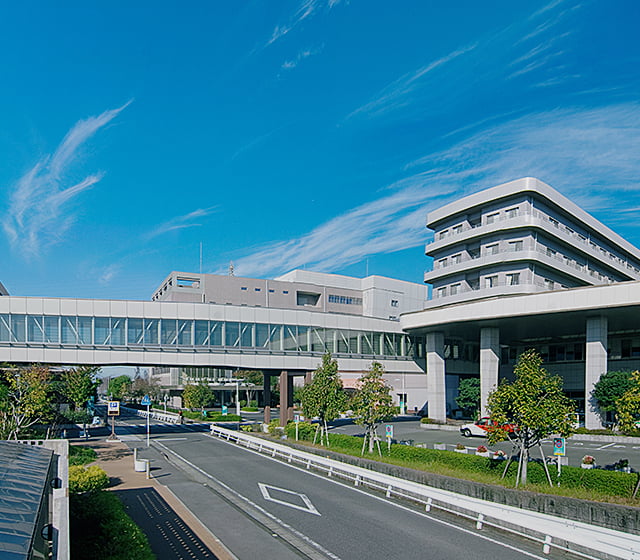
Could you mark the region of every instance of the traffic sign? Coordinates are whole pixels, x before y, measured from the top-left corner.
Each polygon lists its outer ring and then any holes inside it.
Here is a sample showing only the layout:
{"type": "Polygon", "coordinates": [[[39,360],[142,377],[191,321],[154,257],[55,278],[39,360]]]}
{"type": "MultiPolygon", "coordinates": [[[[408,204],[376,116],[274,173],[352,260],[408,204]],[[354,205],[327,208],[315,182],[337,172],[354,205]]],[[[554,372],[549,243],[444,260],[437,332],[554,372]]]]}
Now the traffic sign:
{"type": "Polygon", "coordinates": [[[385,434],[387,438],[393,438],[393,425],[386,425],[385,428],[385,434]]]}
{"type": "Polygon", "coordinates": [[[228,413],[228,407],[226,405],[222,405],[222,415],[227,415],[228,413]]]}
{"type": "Polygon", "coordinates": [[[142,405],[147,406],[151,405],[151,400],[149,396],[147,395],[146,395],[142,398],[141,403],[142,405]]]}
{"type": "Polygon", "coordinates": [[[565,456],[566,449],[565,444],[565,438],[561,437],[555,437],[557,438],[553,438],[554,450],[554,455],[557,456],[565,456]]]}
{"type": "Polygon", "coordinates": [[[109,417],[110,416],[118,416],[120,413],[120,402],[118,401],[108,401],[108,406],[107,408],[109,417]]]}

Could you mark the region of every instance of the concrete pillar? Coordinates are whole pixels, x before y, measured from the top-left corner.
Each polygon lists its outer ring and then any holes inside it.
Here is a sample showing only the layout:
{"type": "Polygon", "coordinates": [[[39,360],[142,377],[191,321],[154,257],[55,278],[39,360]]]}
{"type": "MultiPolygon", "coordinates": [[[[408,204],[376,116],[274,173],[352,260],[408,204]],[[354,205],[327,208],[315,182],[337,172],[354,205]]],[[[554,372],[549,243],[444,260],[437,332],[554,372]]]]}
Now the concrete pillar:
{"type": "Polygon", "coordinates": [[[311,371],[307,371],[305,375],[305,379],[304,384],[305,386],[311,384],[313,380],[313,372],[311,371]]]}
{"type": "Polygon", "coordinates": [[[481,416],[488,416],[487,402],[489,393],[497,387],[498,380],[500,353],[499,340],[499,328],[485,327],[480,330],[480,379],[481,401],[481,416]]]}
{"type": "Polygon", "coordinates": [[[271,420],[271,408],[270,404],[271,400],[270,383],[271,376],[264,372],[263,379],[263,388],[264,410],[264,423],[269,423],[271,420]]]}
{"type": "Polygon", "coordinates": [[[444,340],[444,335],[440,332],[427,333],[426,340],[427,387],[428,407],[428,414],[430,418],[442,422],[446,421],[446,402],[445,379],[444,340]]]}
{"type": "Polygon", "coordinates": [[[286,426],[287,422],[289,419],[289,387],[288,371],[282,371],[280,375],[279,381],[280,399],[280,426],[282,427],[286,426]]]}
{"type": "Polygon", "coordinates": [[[598,429],[603,427],[601,419],[598,413],[596,404],[593,400],[592,393],[595,383],[601,378],[599,377],[607,372],[607,356],[608,324],[607,317],[587,317],[586,328],[586,349],[585,372],[585,427],[588,429],[598,429]]]}

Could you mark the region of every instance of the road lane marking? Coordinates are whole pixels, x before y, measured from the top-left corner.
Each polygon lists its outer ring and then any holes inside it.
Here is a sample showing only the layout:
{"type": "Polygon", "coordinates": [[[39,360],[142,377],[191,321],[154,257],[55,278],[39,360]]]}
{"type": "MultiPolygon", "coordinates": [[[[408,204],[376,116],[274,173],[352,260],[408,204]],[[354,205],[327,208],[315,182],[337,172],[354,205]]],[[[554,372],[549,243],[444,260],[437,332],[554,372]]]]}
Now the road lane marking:
{"type": "MultiPolygon", "coordinates": [[[[452,528],[494,544],[517,552],[534,559],[539,560],[548,560],[548,556],[540,556],[487,536],[481,534],[419,511],[414,510],[408,507],[343,483],[338,480],[327,477],[321,474],[315,473],[287,462],[283,462],[273,457],[248,448],[239,446],[230,441],[206,434],[209,437],[218,441],[232,445],[237,448],[282,465],[299,471],[315,477],[321,480],[338,485],[346,489],[356,492],[392,506],[438,523],[447,527],[452,528]]],[[[188,464],[189,462],[176,453],[173,453],[188,464]]],[[[197,467],[194,468],[202,472],[211,478],[214,478],[197,467]]]]}
{"type": "Polygon", "coordinates": [[[304,494],[269,485],[258,483],[258,486],[265,500],[273,502],[316,515],[321,516],[320,512],[315,508],[308,497],[304,494]],[[270,491],[283,493],[297,497],[305,504],[305,507],[300,506],[284,500],[280,500],[272,496],[270,491]]]}
{"type": "Polygon", "coordinates": [[[186,440],[189,438],[183,437],[176,437],[174,438],[154,438],[154,439],[165,442],[168,441],[177,441],[186,440]]]}
{"type": "MultiPolygon", "coordinates": [[[[302,551],[303,553],[312,558],[316,557],[316,553],[320,553],[333,560],[341,560],[340,557],[334,554],[312,539],[277,517],[251,500],[216,478],[168,447],[159,442],[153,441],[154,445],[161,447],[198,472],[232,495],[237,499],[249,505],[261,514],[265,516],[300,539],[314,550],[308,552],[302,551]]],[[[284,534],[279,537],[286,541],[288,537],[284,534]]],[[[294,543],[287,541],[291,546],[296,547],[294,543]]],[[[214,491],[216,489],[209,487],[214,491]]]]}
{"type": "Polygon", "coordinates": [[[615,442],[613,442],[596,448],[596,450],[600,450],[605,449],[607,448],[615,445],[615,442]]]}

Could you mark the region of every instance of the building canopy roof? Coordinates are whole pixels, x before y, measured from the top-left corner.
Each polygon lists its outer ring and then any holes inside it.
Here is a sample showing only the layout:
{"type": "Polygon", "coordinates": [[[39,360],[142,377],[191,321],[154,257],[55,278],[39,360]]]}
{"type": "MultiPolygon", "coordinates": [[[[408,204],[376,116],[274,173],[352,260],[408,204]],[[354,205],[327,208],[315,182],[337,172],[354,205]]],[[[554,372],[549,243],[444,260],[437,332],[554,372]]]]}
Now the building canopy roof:
{"type": "Polygon", "coordinates": [[[25,560],[29,558],[30,550],[36,527],[43,495],[47,490],[46,486],[49,468],[52,458],[52,450],[16,442],[0,441],[0,557],[4,560],[25,560]]]}

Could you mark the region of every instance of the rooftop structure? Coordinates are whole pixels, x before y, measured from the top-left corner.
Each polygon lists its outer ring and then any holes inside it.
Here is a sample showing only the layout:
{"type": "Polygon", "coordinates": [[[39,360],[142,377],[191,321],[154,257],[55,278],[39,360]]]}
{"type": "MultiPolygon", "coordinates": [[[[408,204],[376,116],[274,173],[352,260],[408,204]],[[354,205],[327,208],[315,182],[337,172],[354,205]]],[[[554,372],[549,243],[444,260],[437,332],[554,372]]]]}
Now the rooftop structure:
{"type": "Polygon", "coordinates": [[[318,312],[355,315],[384,319],[397,320],[401,313],[423,309],[427,298],[427,289],[424,285],[378,276],[369,276],[363,279],[338,275],[299,270],[295,270],[274,279],[259,279],[220,275],[173,272],[163,281],[151,298],[156,301],[193,302],[278,309],[301,309],[318,312]]]}
{"type": "Polygon", "coordinates": [[[640,251],[635,247],[548,185],[534,178],[528,177],[487,189],[458,200],[430,213],[426,225],[434,231],[434,239],[426,248],[426,255],[433,257],[433,269],[425,274],[424,281],[433,285],[431,306],[435,306],[499,295],[524,294],[583,286],[607,284],[640,279],[640,251]]]}

